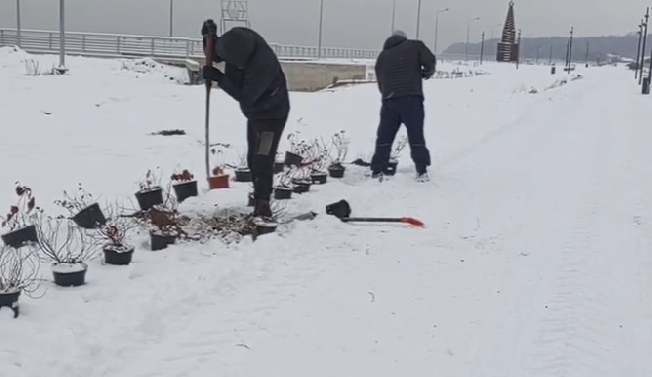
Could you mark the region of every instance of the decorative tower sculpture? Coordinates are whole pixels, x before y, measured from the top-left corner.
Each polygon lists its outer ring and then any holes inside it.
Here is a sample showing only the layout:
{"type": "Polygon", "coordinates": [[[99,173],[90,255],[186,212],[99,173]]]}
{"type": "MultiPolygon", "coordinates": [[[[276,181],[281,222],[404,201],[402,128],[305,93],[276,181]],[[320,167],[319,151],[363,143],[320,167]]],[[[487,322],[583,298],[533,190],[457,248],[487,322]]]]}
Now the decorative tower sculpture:
{"type": "Polygon", "coordinates": [[[247,0],[221,0],[221,22],[220,26],[222,35],[232,27],[239,26],[246,27],[250,27],[250,22],[248,16],[248,4],[247,0]]]}
{"type": "Polygon", "coordinates": [[[497,46],[497,62],[514,62],[518,61],[519,53],[519,45],[516,40],[516,32],[514,16],[514,2],[510,1],[507,15],[503,30],[501,41],[497,46]]]}

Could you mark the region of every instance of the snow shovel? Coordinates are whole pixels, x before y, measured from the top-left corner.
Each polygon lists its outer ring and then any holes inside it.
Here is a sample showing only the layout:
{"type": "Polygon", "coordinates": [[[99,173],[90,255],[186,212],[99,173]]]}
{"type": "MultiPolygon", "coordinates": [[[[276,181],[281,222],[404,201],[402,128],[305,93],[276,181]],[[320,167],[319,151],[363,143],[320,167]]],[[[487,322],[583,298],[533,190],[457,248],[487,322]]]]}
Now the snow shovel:
{"type": "Polygon", "coordinates": [[[351,212],[351,208],[349,204],[346,200],[341,200],[326,206],[326,213],[334,216],[345,222],[368,222],[391,223],[403,223],[411,226],[424,227],[424,223],[414,218],[409,217],[381,218],[359,217],[350,217],[351,212]]]}
{"type": "MultiPolygon", "coordinates": [[[[212,80],[205,80],[206,90],[205,119],[205,169],[207,182],[210,178],[209,149],[210,144],[209,129],[210,99],[212,80]]],[[[216,39],[215,31],[210,31],[205,35],[203,37],[206,43],[204,47],[205,59],[205,66],[212,66],[215,47],[215,37],[216,39]]]]}

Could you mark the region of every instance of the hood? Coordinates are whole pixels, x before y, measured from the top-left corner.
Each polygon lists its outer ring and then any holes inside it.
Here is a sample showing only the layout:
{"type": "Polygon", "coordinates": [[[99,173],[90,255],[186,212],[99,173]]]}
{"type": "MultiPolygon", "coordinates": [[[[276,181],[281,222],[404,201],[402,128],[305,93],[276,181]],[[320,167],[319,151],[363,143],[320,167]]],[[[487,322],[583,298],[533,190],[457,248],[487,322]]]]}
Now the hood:
{"type": "Polygon", "coordinates": [[[256,47],[256,40],[250,36],[243,33],[234,33],[226,37],[218,37],[216,41],[215,50],[217,55],[226,62],[240,69],[244,68],[251,57],[256,47]]]}
{"type": "Polygon", "coordinates": [[[387,38],[383,46],[383,50],[386,50],[396,46],[401,43],[407,40],[407,38],[403,36],[399,35],[394,35],[388,38],[387,38]]]}

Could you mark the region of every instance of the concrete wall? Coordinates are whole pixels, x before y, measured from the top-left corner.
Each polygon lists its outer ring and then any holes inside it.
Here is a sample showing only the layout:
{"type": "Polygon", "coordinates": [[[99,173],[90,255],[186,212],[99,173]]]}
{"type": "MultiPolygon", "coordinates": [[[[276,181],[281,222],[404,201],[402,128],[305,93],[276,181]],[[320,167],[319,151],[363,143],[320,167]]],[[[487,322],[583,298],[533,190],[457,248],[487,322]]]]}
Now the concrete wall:
{"type": "MultiPolygon", "coordinates": [[[[309,92],[321,90],[338,81],[365,80],[367,68],[365,64],[344,63],[311,62],[299,61],[280,61],[286,76],[288,87],[290,91],[300,91],[309,92]]],[[[191,61],[187,61],[185,64],[192,76],[192,72],[196,73],[203,62],[191,61]]]]}
{"type": "Polygon", "coordinates": [[[285,73],[290,91],[315,91],[323,89],[329,85],[341,80],[364,80],[366,76],[366,66],[354,64],[333,64],[318,62],[313,63],[301,62],[281,62],[282,66],[285,73]]]}

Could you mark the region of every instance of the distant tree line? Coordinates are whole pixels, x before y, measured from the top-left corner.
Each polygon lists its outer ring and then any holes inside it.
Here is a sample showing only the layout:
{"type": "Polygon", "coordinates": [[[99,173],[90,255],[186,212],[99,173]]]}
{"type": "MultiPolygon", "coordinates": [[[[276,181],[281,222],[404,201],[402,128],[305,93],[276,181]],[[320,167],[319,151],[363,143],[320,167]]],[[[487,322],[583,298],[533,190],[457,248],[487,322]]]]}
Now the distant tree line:
{"type": "MultiPolygon", "coordinates": [[[[638,36],[635,32],[631,34],[624,36],[582,37],[573,37],[573,43],[572,58],[574,62],[584,62],[586,58],[587,46],[588,42],[588,61],[606,61],[608,54],[621,56],[627,58],[635,59],[637,54],[638,36]]],[[[552,60],[565,60],[566,56],[568,37],[529,37],[521,39],[521,60],[531,60],[548,61],[552,49],[552,60]]],[[[484,46],[485,60],[495,60],[496,50],[499,39],[486,40],[484,46]]],[[[465,54],[465,43],[453,43],[442,54],[465,54]]],[[[480,55],[481,42],[469,44],[467,53],[471,56],[480,55]]],[[[646,55],[649,55],[652,44],[652,36],[647,37],[646,55]]]]}

